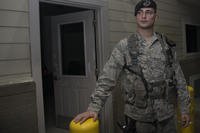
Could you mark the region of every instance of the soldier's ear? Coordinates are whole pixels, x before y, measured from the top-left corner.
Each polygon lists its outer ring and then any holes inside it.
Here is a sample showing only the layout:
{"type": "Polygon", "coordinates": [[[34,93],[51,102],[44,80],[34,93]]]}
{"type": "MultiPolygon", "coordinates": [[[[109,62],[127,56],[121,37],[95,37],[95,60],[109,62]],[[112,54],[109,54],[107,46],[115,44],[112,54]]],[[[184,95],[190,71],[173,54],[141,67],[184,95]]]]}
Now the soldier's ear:
{"type": "Polygon", "coordinates": [[[156,15],[156,20],[160,19],[159,18],[159,15],[157,13],[156,15]]]}

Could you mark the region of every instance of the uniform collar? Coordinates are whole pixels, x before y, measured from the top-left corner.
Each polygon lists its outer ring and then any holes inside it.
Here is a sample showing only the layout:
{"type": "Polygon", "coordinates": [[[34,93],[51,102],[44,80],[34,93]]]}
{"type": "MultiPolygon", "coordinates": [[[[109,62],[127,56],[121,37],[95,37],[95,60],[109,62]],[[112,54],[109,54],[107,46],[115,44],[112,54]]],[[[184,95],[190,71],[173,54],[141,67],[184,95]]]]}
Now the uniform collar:
{"type": "MultiPolygon", "coordinates": [[[[156,33],[154,31],[151,41],[151,45],[150,43],[149,47],[153,45],[158,39],[158,37],[156,33]]],[[[139,32],[136,32],[136,37],[137,35],[138,40],[145,44],[146,44],[146,40],[143,38],[139,32]]]]}

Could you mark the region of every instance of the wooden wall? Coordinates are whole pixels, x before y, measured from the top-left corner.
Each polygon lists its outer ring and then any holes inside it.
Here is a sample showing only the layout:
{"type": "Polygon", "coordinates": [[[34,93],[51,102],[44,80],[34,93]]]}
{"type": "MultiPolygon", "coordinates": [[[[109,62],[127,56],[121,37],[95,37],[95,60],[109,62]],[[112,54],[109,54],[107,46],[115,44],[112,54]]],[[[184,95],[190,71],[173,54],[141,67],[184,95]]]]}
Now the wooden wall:
{"type": "Polygon", "coordinates": [[[37,120],[36,96],[35,91],[35,84],[32,82],[23,82],[25,83],[20,83],[9,85],[1,85],[0,88],[0,132],[3,133],[38,133],[37,120]]]}
{"type": "Polygon", "coordinates": [[[28,4],[28,0],[1,0],[0,3],[0,56],[0,84],[5,83],[5,84],[14,80],[18,80],[23,79],[26,77],[30,77],[31,76],[30,55],[30,50],[29,29],[29,15],[28,4]]]}
{"type": "Polygon", "coordinates": [[[37,117],[36,96],[36,89],[34,84],[31,80],[31,70],[30,51],[29,28],[29,15],[28,0],[0,0],[0,133],[38,133],[37,117]]]}

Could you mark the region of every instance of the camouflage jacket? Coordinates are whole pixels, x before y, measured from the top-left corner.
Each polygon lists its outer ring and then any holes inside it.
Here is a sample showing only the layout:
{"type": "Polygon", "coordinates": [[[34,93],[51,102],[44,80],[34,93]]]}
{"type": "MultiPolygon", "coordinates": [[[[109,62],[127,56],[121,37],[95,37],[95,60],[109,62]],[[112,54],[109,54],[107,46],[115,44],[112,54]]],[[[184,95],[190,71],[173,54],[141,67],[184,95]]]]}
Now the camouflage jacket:
{"type": "Polygon", "coordinates": [[[151,121],[159,120],[160,121],[168,118],[174,115],[175,111],[175,103],[177,102],[176,95],[177,94],[180,101],[181,113],[189,113],[188,104],[189,106],[189,97],[188,93],[186,89],[186,82],[178,61],[176,59],[176,55],[174,49],[174,45],[163,35],[154,33],[151,44],[147,44],[145,40],[137,33],[120,41],[113,50],[111,55],[109,59],[105,65],[101,74],[97,82],[96,90],[91,97],[91,102],[89,105],[88,110],[98,112],[100,111],[106,100],[111,94],[113,89],[116,84],[117,80],[120,79],[122,84],[122,89],[124,90],[124,94],[125,106],[124,113],[135,120],[146,121],[153,122],[151,121]],[[175,102],[169,102],[173,100],[175,102]]]}

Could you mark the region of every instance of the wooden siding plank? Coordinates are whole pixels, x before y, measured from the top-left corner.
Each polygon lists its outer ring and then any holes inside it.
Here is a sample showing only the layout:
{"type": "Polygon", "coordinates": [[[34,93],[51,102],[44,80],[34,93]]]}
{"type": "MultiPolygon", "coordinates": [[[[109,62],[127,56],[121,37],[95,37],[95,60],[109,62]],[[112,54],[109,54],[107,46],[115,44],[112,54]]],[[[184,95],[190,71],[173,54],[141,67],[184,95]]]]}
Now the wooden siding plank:
{"type": "Polygon", "coordinates": [[[120,11],[113,10],[109,10],[109,19],[112,20],[120,21],[131,22],[135,22],[135,15],[134,17],[133,13],[122,12],[120,11]]]}
{"type": "Polygon", "coordinates": [[[17,133],[23,132],[34,133],[38,132],[37,123],[37,113],[36,100],[35,87],[34,89],[32,85],[31,88],[25,84],[24,85],[22,84],[21,86],[17,85],[10,85],[10,90],[9,87],[0,87],[0,91],[5,90],[3,91],[7,91],[6,89],[8,89],[8,95],[0,97],[0,129],[1,133],[10,133],[19,132],[17,133]],[[19,91],[21,89],[27,92],[19,91]],[[29,89],[26,90],[27,87],[31,89],[27,90],[29,89]],[[16,93],[12,93],[15,91],[16,91],[16,93]]]}
{"type": "Polygon", "coordinates": [[[18,60],[16,61],[0,61],[0,69],[1,67],[0,72],[0,76],[3,75],[17,74],[20,73],[30,73],[31,69],[30,71],[31,67],[30,64],[30,60],[18,60]]]}
{"type": "Polygon", "coordinates": [[[28,19],[29,21],[28,14],[29,13],[24,12],[7,11],[6,10],[2,11],[0,9],[0,26],[9,26],[24,27],[28,27],[29,24],[28,19]]]}
{"type": "Polygon", "coordinates": [[[23,28],[7,27],[0,27],[0,43],[28,43],[29,41],[29,32],[28,28],[23,28]]]}
{"type": "Polygon", "coordinates": [[[31,81],[27,82],[16,83],[4,85],[0,85],[0,90],[1,94],[0,92],[0,97],[5,97],[19,94],[24,93],[31,92],[29,91],[34,91],[35,89],[35,83],[31,81]]]}
{"type": "MultiPolygon", "coordinates": [[[[179,2],[176,0],[166,0],[168,1],[164,0],[160,0],[157,2],[161,1],[159,2],[165,3],[171,5],[178,6],[180,2],[179,2]]],[[[158,4],[159,4],[159,3],[158,2],[158,4]]]]}
{"type": "Polygon", "coordinates": [[[124,37],[128,37],[131,33],[117,32],[111,32],[110,35],[111,38],[110,39],[111,42],[116,42],[121,41],[119,40],[126,38],[124,37]]]}
{"type": "Polygon", "coordinates": [[[28,11],[28,0],[0,0],[0,9],[14,10],[19,11],[28,11]]]}
{"type": "Polygon", "coordinates": [[[134,7],[135,6],[131,4],[126,2],[111,0],[108,1],[109,5],[108,5],[110,10],[111,9],[112,9],[120,11],[129,12],[133,12],[134,7]]]}
{"type": "Polygon", "coordinates": [[[188,14],[188,11],[190,11],[193,9],[191,8],[187,5],[185,5],[181,3],[177,3],[177,5],[170,4],[163,1],[158,1],[158,9],[160,10],[164,10],[169,12],[173,14],[176,14],[181,15],[188,14]]]}
{"type": "Polygon", "coordinates": [[[30,72],[29,73],[15,74],[10,75],[0,76],[0,85],[4,85],[11,84],[12,82],[12,84],[16,83],[20,83],[28,81],[32,81],[32,76],[30,72]]]}
{"type": "Polygon", "coordinates": [[[10,44],[2,45],[1,43],[0,48],[0,60],[4,60],[17,59],[29,59],[30,57],[30,46],[26,44],[20,45],[16,45],[10,44]]]}
{"type": "Polygon", "coordinates": [[[155,31],[159,31],[158,32],[170,34],[182,36],[183,35],[182,30],[181,28],[176,28],[168,26],[157,26],[156,24],[155,29],[155,31]]]}
{"type": "Polygon", "coordinates": [[[174,21],[166,19],[158,19],[155,23],[155,25],[165,26],[169,26],[177,28],[181,28],[181,24],[180,21],[174,21]]]}
{"type": "Polygon", "coordinates": [[[136,24],[134,23],[118,22],[116,21],[110,21],[110,31],[114,31],[129,32],[133,32],[134,30],[135,28],[136,30],[136,24]]]}
{"type": "Polygon", "coordinates": [[[158,13],[159,18],[157,19],[166,19],[170,20],[179,21],[181,20],[181,16],[179,14],[171,13],[167,11],[163,10],[158,10],[157,15],[158,13]]]}

